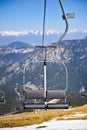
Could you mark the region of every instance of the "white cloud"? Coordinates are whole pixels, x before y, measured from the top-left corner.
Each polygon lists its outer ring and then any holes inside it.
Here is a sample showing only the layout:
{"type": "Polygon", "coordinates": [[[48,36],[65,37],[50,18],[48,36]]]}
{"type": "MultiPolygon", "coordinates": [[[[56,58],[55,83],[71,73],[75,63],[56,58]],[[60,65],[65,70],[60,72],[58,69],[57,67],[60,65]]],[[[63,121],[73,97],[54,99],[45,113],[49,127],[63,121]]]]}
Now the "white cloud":
{"type": "Polygon", "coordinates": [[[60,33],[56,30],[48,30],[47,32],[46,30],[46,35],[54,34],[58,34],[60,33]]]}
{"type": "Polygon", "coordinates": [[[82,31],[86,33],[87,33],[87,30],[82,31]]]}
{"type": "Polygon", "coordinates": [[[44,33],[42,31],[38,30],[29,30],[28,33],[30,33],[34,35],[42,35],[44,33]]]}
{"type": "Polygon", "coordinates": [[[3,36],[15,36],[24,35],[28,34],[28,31],[0,31],[0,34],[3,36]]]}
{"type": "Polygon", "coordinates": [[[80,33],[78,32],[83,33],[87,33],[87,30],[80,30],[75,28],[70,30],[69,29],[68,33],[80,33]]]}
{"type": "MultiPolygon", "coordinates": [[[[37,35],[42,35],[43,33],[42,29],[41,31],[39,30],[34,30],[32,29],[28,31],[24,30],[26,31],[0,31],[0,35],[3,36],[17,36],[30,34],[37,35]]],[[[49,35],[60,34],[64,32],[64,30],[60,31],[56,30],[48,30],[44,32],[46,33],[44,34],[49,35]]],[[[79,30],[75,28],[70,30],[69,29],[68,34],[71,33],[77,33],[82,32],[83,33],[87,33],[87,30],[79,30]]]]}
{"type": "Polygon", "coordinates": [[[42,35],[42,31],[36,30],[31,30],[27,31],[0,31],[0,35],[5,36],[15,36],[26,35],[30,33],[31,34],[36,35],[40,34],[38,35],[42,35]]]}
{"type": "Polygon", "coordinates": [[[69,30],[68,33],[74,33],[81,32],[77,29],[76,28],[69,30]]]}

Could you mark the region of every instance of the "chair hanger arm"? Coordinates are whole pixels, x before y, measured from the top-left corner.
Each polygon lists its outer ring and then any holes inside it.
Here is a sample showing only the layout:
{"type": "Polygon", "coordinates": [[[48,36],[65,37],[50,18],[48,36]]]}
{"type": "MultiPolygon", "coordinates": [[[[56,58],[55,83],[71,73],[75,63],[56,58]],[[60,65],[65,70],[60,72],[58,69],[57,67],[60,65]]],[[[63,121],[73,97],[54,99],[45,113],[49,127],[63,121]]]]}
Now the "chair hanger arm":
{"type": "Polygon", "coordinates": [[[62,2],[62,0],[59,0],[59,1],[63,15],[62,17],[64,21],[65,19],[66,27],[64,33],[62,35],[58,40],[59,41],[55,41],[57,42],[55,43],[57,47],[58,45],[62,39],[63,39],[66,34],[68,30],[68,23],[67,16],[64,9],[62,2]]]}

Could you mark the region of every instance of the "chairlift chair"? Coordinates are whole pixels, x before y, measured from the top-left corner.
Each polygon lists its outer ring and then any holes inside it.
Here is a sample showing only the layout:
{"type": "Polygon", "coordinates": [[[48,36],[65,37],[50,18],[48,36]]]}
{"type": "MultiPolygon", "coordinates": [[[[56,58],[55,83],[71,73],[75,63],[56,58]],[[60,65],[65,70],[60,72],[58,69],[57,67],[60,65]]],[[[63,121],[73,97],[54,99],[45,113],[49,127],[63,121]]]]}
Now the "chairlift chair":
{"type": "Polygon", "coordinates": [[[5,104],[6,103],[5,94],[3,91],[0,91],[0,104],[5,104]]]}
{"type": "Polygon", "coordinates": [[[66,110],[69,106],[69,104],[67,102],[67,95],[68,83],[68,79],[67,66],[66,68],[64,65],[66,65],[61,62],[62,61],[57,61],[56,63],[58,62],[62,64],[64,67],[65,68],[66,76],[67,76],[66,78],[65,89],[63,90],[64,89],[60,90],[48,90],[47,87],[47,78],[46,74],[47,76],[47,71],[46,69],[47,65],[47,61],[45,61],[43,62],[44,66],[44,89],[42,90],[27,90],[24,86],[24,92],[25,100],[23,104],[25,110],[26,109],[65,109],[66,107],[66,110]],[[53,100],[54,99],[63,99],[64,101],[64,103],[57,103],[49,102],[49,100],[53,100]],[[36,100],[37,100],[38,100],[37,103],[36,100]],[[39,101],[40,99],[42,101],[39,101]],[[31,100],[32,102],[29,101],[31,100]],[[32,101],[33,99],[34,101],[32,101]],[[27,102],[28,101],[30,102],[27,102]]]}
{"type": "MultiPolygon", "coordinates": [[[[44,12],[43,27],[42,43],[42,46],[37,46],[35,47],[40,48],[44,51],[45,57],[45,58],[43,62],[44,72],[44,89],[42,90],[27,90],[24,86],[24,94],[25,100],[23,104],[25,110],[26,109],[67,109],[69,106],[69,102],[68,104],[67,99],[68,83],[68,77],[67,68],[63,62],[59,61],[61,65],[62,63],[65,68],[66,74],[66,86],[64,90],[48,90],[47,85],[47,69],[46,71],[47,67],[47,62],[50,62],[48,61],[47,60],[47,52],[48,48],[49,50],[57,48],[58,45],[63,38],[66,34],[68,30],[68,23],[67,18],[73,18],[74,16],[74,14],[65,14],[65,13],[62,2],[63,1],[59,0],[60,5],[62,10],[63,15],[62,17],[64,21],[65,19],[66,27],[64,33],[62,35],[56,43],[52,46],[48,46],[44,45],[44,35],[45,21],[46,5],[46,0],[44,2],[44,12]],[[50,98],[50,100],[55,99],[64,99],[64,103],[53,103],[48,101],[50,98]],[[34,99],[35,102],[31,102],[27,102],[27,100],[31,100],[32,101],[34,99]],[[43,100],[40,102],[35,100],[39,100],[39,99],[43,100]]],[[[23,74],[23,79],[24,77],[24,75],[25,71],[23,74]]],[[[25,82],[25,79],[24,80],[25,82]]]]}

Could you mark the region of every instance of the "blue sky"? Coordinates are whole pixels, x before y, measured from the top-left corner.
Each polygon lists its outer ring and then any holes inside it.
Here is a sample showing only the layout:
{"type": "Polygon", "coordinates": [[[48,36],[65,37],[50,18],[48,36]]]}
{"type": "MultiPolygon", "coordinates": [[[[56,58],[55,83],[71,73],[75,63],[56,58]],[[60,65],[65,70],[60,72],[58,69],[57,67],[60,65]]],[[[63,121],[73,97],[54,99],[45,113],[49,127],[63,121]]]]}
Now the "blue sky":
{"type": "MultiPolygon", "coordinates": [[[[0,0],[0,35],[3,32],[8,31],[6,32],[10,35],[11,32],[11,35],[13,31],[13,35],[17,33],[17,32],[26,33],[26,31],[31,31],[29,30],[38,31],[36,30],[40,31],[42,30],[43,14],[43,10],[44,0],[0,0]]],[[[87,10],[87,0],[62,0],[63,4],[65,8],[66,13],[73,12],[75,13],[75,19],[70,19],[69,22],[69,32],[86,32],[87,34],[87,18],[86,14],[87,10]]],[[[46,31],[51,30],[51,33],[53,29],[53,33],[57,31],[59,33],[63,31],[65,26],[64,22],[61,17],[62,13],[60,8],[59,1],[57,0],[47,0],[46,20],[46,31]]],[[[74,34],[73,35],[74,37],[74,34]]]]}

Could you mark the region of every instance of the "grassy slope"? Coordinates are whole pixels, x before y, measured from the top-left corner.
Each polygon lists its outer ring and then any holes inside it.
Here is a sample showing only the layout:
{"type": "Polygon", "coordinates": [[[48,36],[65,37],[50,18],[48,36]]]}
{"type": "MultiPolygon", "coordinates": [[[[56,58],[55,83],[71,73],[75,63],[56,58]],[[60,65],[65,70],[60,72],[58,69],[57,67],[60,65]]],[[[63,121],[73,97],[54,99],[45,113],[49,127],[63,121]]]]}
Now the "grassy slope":
{"type": "MultiPolygon", "coordinates": [[[[85,105],[83,106],[78,107],[67,109],[69,110],[46,110],[48,111],[43,110],[39,110],[37,113],[37,114],[33,112],[26,112],[21,114],[17,114],[13,115],[5,116],[0,117],[0,127],[11,127],[20,126],[29,125],[37,123],[41,123],[41,122],[49,120],[55,117],[57,117],[59,119],[64,119],[64,115],[72,115],[76,113],[77,112],[81,113],[85,113],[87,114],[87,105],[85,105]]],[[[86,117],[78,118],[80,117],[74,118],[71,119],[86,119],[87,121],[87,116],[86,117]]]]}

